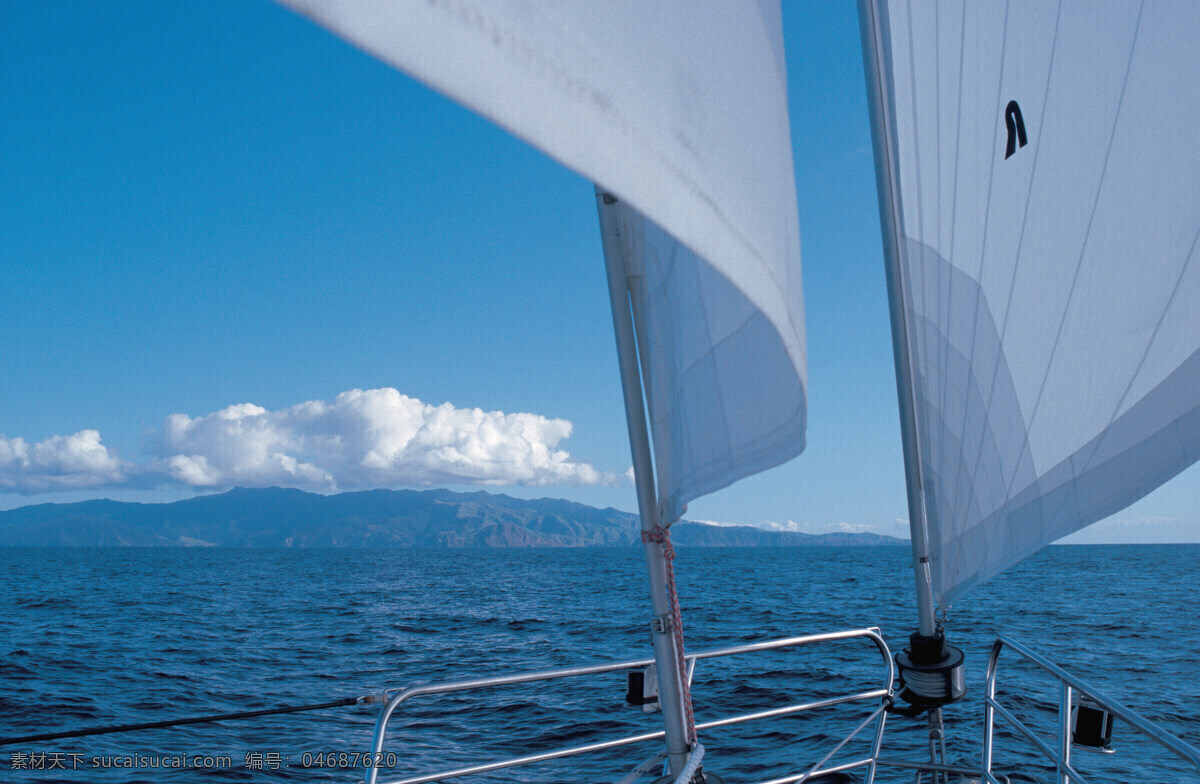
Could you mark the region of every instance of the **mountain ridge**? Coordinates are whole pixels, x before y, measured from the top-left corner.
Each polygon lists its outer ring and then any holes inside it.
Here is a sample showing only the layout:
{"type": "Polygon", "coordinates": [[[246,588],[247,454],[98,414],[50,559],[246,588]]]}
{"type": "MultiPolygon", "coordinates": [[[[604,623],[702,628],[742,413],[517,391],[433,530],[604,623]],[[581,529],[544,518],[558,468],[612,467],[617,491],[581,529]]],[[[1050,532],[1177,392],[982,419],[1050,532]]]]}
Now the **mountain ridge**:
{"type": "MultiPolygon", "coordinates": [[[[225,492],[165,503],[126,502],[98,499],[69,503],[43,503],[0,512],[0,546],[165,546],[294,547],[536,547],[629,546],[640,542],[638,516],[612,508],[600,509],[560,498],[522,499],[484,492],[459,493],[443,489],[417,490],[378,489],[322,495],[291,488],[234,488],[225,492]]],[[[807,534],[734,525],[713,525],[683,520],[672,526],[674,543],[683,546],[849,546],[904,544],[904,540],[876,534],[807,534]]]]}

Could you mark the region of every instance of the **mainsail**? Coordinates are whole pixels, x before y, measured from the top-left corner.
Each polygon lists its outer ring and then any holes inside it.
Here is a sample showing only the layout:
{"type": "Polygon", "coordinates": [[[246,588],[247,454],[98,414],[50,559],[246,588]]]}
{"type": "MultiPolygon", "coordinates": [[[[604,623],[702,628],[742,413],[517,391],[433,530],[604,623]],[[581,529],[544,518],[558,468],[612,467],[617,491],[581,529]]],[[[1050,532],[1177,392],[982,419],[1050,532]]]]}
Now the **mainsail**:
{"type": "Polygon", "coordinates": [[[934,588],[942,605],[1041,547],[1129,505],[1200,458],[1200,263],[1195,260],[1200,232],[1200,82],[1200,5],[1192,3],[938,2],[870,1],[882,32],[878,55],[885,78],[883,108],[891,133],[890,163],[902,285],[934,588]]]}
{"type": "Polygon", "coordinates": [[[787,109],[781,22],[777,2],[704,0],[682,9],[671,4],[575,0],[534,5],[520,0],[407,2],[383,0],[281,0],[340,36],[453,98],[589,178],[619,199],[622,244],[630,274],[643,279],[634,302],[654,444],[661,522],[677,520],[687,501],[793,457],[803,449],[806,418],[806,369],[798,223],[787,109]]]}

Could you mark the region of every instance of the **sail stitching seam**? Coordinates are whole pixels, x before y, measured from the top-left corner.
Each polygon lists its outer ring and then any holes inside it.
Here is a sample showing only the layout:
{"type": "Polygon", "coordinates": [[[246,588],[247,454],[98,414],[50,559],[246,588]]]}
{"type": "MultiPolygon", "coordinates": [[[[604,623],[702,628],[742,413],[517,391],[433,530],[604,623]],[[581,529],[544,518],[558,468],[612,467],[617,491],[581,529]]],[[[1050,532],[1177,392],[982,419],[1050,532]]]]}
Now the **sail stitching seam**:
{"type": "MultiPolygon", "coordinates": [[[[1083,476],[1090,470],[1092,461],[1100,451],[1101,446],[1110,433],[1110,428],[1117,420],[1122,408],[1140,373],[1179,290],[1187,270],[1194,256],[1198,241],[1200,241],[1200,229],[1198,229],[1182,266],[1171,294],[1147,343],[1143,353],[1132,376],[1114,410],[1079,472],[1079,476],[1083,476]]],[[[1054,520],[1075,494],[1079,485],[1075,484],[1049,519],[1054,520]]]]}
{"type": "MultiPolygon", "coordinates": [[[[953,589],[953,596],[956,597],[1036,552],[1044,545],[1035,542],[1026,544],[1008,554],[1003,561],[976,572],[953,589]]],[[[1105,502],[1090,507],[1088,512],[1080,517],[1090,524],[1128,505],[1139,497],[1135,492],[1127,492],[1105,502]]],[[[1191,463],[1185,456],[1184,460],[1173,463],[1154,472],[1145,484],[1157,486],[1179,473],[1191,463]]],[[[1186,412],[1157,430],[1142,443],[1152,440],[1169,431],[1174,431],[1181,446],[1181,454],[1186,454],[1186,447],[1178,437],[1179,422],[1192,412],[1186,412]]],[[[1140,446],[1135,444],[1093,468],[1097,471],[1105,465],[1115,465],[1119,459],[1140,446]]],[[[1056,527],[1049,530],[1051,539],[1057,539],[1079,530],[1083,525],[1071,528],[1056,527]]],[[[1026,508],[1041,501],[1042,497],[1036,497],[1006,514],[1018,514],[1026,508]]],[[[954,542],[964,542],[970,532],[978,530],[978,526],[974,529],[958,534],[954,542]]],[[[1047,492],[1053,492],[1067,484],[1071,480],[1067,479],[1060,482],[1047,492]]],[[[983,522],[990,522],[995,525],[996,512],[983,522]]],[[[1192,356],[1200,356],[1199,351],[1192,356]]]]}
{"type": "MultiPolygon", "coordinates": [[[[1027,425],[1022,447],[1022,452],[1028,447],[1030,434],[1037,416],[1053,363],[1073,301],[1074,294],[1090,237],[1090,233],[1103,189],[1104,182],[1121,113],[1139,33],[1144,4],[1144,0],[1139,6],[1139,13],[1135,23],[1129,56],[1115,113],[1113,123],[1100,176],[1072,281],[1067,294],[1066,303],[1047,362],[1046,369],[1027,425]]],[[[1004,492],[1007,498],[1012,491],[1012,481],[1004,492]]],[[[1039,483],[1035,476],[1035,486],[1039,483]]]]}
{"type": "MultiPolygon", "coordinates": [[[[961,146],[963,73],[965,57],[965,42],[966,12],[968,6],[964,5],[960,19],[960,27],[958,83],[956,127],[954,149],[954,169],[951,202],[949,253],[944,256],[949,260],[954,259],[954,249],[957,223],[956,219],[958,200],[958,177],[961,146]]],[[[947,285],[946,300],[946,314],[948,323],[954,296],[954,279],[952,275],[947,285]]],[[[941,410],[945,412],[947,385],[943,379],[941,394],[941,410]]],[[[945,446],[945,432],[943,428],[939,444],[938,455],[944,454],[945,446]]],[[[942,354],[942,366],[946,367],[949,358],[948,353],[949,341],[946,341],[947,350],[942,354]]],[[[958,500],[956,491],[953,505],[956,509],[958,500]]],[[[952,512],[951,520],[955,519],[952,512]]]]}
{"type": "MultiPolygon", "coordinates": [[[[978,334],[977,328],[980,302],[983,296],[982,282],[986,256],[991,201],[996,163],[995,156],[991,155],[988,177],[987,196],[984,207],[984,220],[978,267],[980,286],[976,296],[971,322],[971,344],[967,356],[974,357],[978,334]]],[[[1010,9],[1010,4],[1006,1],[1003,31],[1001,42],[996,94],[994,105],[999,105],[1002,93],[1004,65],[1007,53],[1007,38],[1010,9]]],[[[989,149],[995,151],[999,128],[997,123],[993,125],[993,140],[989,149]]],[[[953,518],[957,515],[959,507],[959,499],[956,492],[955,502],[951,513],[953,518]]],[[[964,400],[962,419],[964,426],[967,418],[967,401],[964,400]]],[[[964,25],[966,12],[964,8],[964,25]]],[[[959,470],[966,469],[963,465],[959,470]]]]}
{"type": "MultiPolygon", "coordinates": [[[[1011,311],[1013,296],[1020,267],[1021,252],[1025,235],[1033,186],[1035,182],[1040,151],[1041,132],[1044,127],[1057,47],[1062,5],[1060,0],[1056,13],[1055,27],[1047,71],[1047,76],[1035,139],[1029,184],[1026,195],[1021,227],[1014,259],[1014,267],[1003,315],[1003,321],[999,333],[996,359],[992,370],[989,391],[984,411],[991,412],[1000,366],[1004,358],[1003,346],[1011,311]]],[[[1031,469],[1036,479],[1037,468],[1033,465],[1032,456],[1027,443],[1016,455],[1011,476],[1006,482],[1006,499],[1015,484],[1019,469],[1025,455],[1029,453],[1031,469]]],[[[966,501],[969,506],[974,496],[982,452],[977,457],[968,482],[968,496],[966,501]]],[[[990,425],[990,420],[986,415],[981,425],[987,429],[990,425]]],[[[956,499],[955,514],[959,510],[956,499]]],[[[1021,403],[1017,400],[1018,409],[1021,403]]]]}
{"type": "MultiPolygon", "coordinates": [[[[910,100],[912,108],[912,134],[914,142],[912,148],[914,167],[918,181],[915,189],[916,217],[915,225],[917,238],[921,248],[921,285],[919,291],[922,310],[925,306],[925,276],[924,251],[925,245],[923,212],[924,208],[923,193],[919,178],[922,171],[920,151],[920,145],[915,143],[920,137],[919,114],[917,104],[916,72],[917,68],[913,31],[913,19],[911,0],[906,0],[906,4],[910,94],[910,100]]],[[[910,365],[916,365],[924,359],[924,352],[920,350],[922,341],[920,332],[916,332],[911,343],[915,356],[910,356],[910,365]]],[[[911,277],[908,277],[912,307],[916,311],[917,305],[918,290],[911,285],[911,277]]],[[[907,271],[911,276],[911,264],[907,271]]],[[[921,371],[928,371],[924,366],[921,371]]]]}

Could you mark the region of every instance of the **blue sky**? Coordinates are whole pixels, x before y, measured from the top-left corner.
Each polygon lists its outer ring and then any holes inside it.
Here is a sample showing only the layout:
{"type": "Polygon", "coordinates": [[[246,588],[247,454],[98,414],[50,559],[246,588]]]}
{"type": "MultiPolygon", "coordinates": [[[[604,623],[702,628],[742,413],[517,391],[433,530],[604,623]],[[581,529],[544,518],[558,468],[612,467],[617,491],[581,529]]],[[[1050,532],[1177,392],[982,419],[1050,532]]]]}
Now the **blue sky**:
{"type": "MultiPolygon", "coordinates": [[[[591,184],[439,96],[271,2],[127,5],[115,2],[0,5],[0,243],[5,271],[0,320],[6,340],[0,363],[0,436],[45,466],[35,476],[0,472],[0,507],[103,496],[132,500],[166,500],[289,476],[308,489],[435,485],[562,497],[600,506],[635,508],[599,239],[591,184]],[[470,482],[432,446],[392,466],[363,472],[363,455],[387,447],[388,430],[420,427],[483,450],[470,482]],[[289,438],[313,450],[333,433],[344,436],[336,456],[312,471],[270,457],[289,438]],[[230,436],[249,414],[258,425],[232,448],[230,436]]],[[[903,533],[906,508],[862,66],[853,3],[784,3],[808,324],[810,414],[807,452],[790,463],[691,504],[692,519],[903,533]]],[[[1200,541],[1200,472],[1194,467],[1127,511],[1072,538],[1078,541],[1200,541]]]]}

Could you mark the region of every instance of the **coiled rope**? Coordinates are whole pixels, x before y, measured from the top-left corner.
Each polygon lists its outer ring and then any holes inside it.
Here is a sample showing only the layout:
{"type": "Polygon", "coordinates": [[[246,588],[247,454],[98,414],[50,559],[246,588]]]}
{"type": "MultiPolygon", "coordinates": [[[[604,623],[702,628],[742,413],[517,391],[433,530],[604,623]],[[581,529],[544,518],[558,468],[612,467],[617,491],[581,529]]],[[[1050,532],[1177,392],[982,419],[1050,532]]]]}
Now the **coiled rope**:
{"type": "Polygon", "coordinates": [[[658,525],[651,530],[642,532],[642,542],[647,543],[658,543],[662,549],[665,561],[666,585],[671,614],[674,638],[677,655],[680,686],[685,716],[687,740],[690,745],[696,746],[697,737],[684,648],[684,639],[680,603],[677,590],[673,563],[675,555],[668,528],[658,525]]]}

